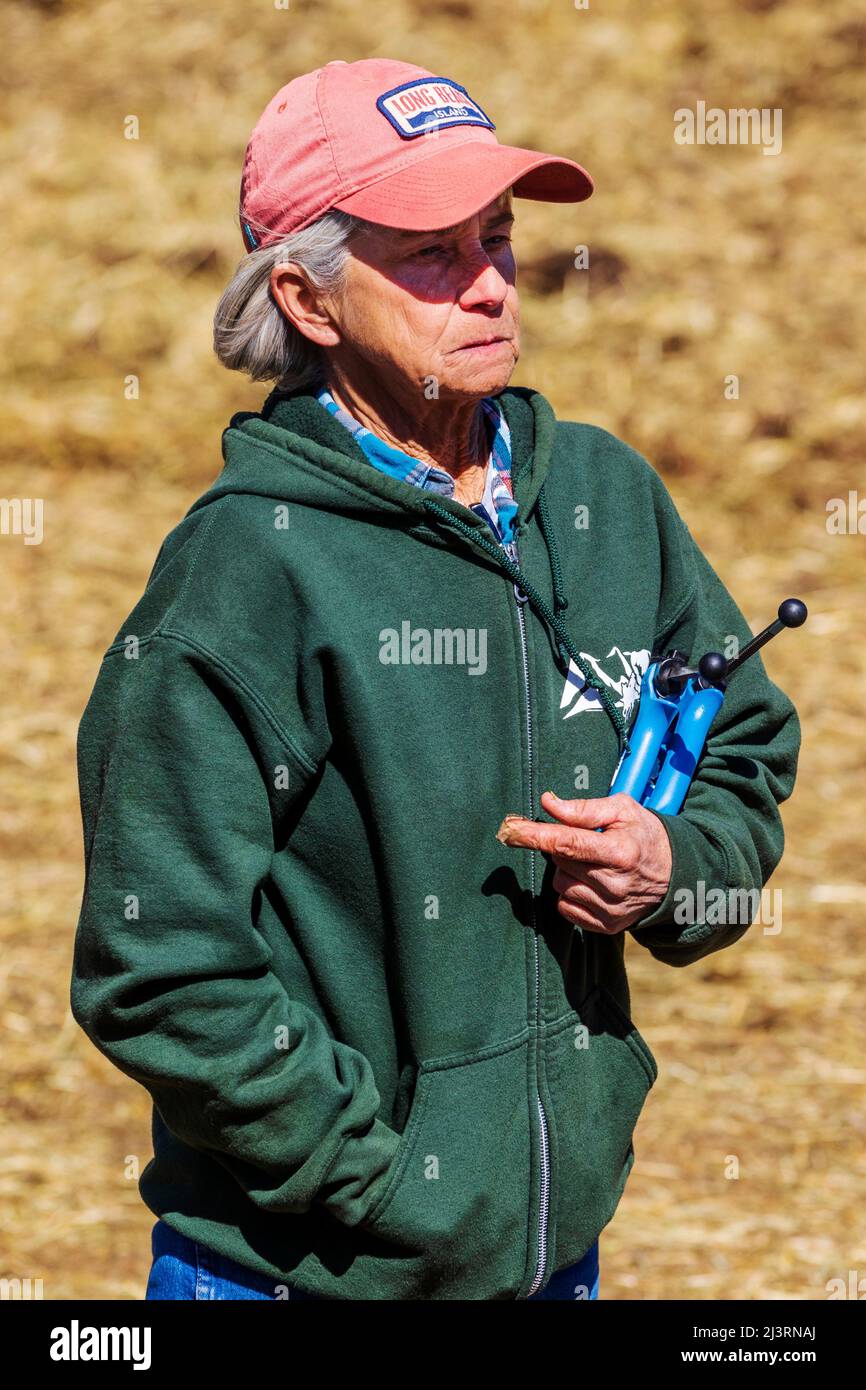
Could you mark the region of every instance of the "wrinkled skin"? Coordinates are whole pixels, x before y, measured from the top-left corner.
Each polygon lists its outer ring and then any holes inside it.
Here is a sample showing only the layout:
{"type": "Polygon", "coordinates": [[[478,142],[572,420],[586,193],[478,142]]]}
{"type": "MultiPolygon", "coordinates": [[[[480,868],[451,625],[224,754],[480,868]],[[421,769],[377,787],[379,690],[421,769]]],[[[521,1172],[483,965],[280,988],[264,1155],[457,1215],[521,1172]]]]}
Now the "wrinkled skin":
{"type": "Polygon", "coordinates": [[[520,354],[520,316],[512,233],[513,214],[509,189],[467,220],[453,228],[408,234],[382,226],[363,230],[352,240],[344,290],[331,296],[313,289],[294,262],[273,267],[270,289],[276,303],[298,330],[321,348],[327,361],[327,385],[336,401],[387,443],[456,477],[455,498],[465,504],[480,500],[489,450],[480,402],[486,396],[495,396],[508,384],[520,354]],[[492,336],[501,340],[483,349],[468,345],[492,336]]]}
{"type": "Polygon", "coordinates": [[[568,922],[608,936],[627,930],[651,912],[664,898],[670,882],[672,859],[670,841],[661,819],[622,792],[609,797],[564,800],[547,791],[541,796],[541,804],[560,824],[533,821],[518,815],[507,815],[496,835],[503,844],[542,851],[557,866],[552,885],[558,896],[557,910],[568,922]]]}

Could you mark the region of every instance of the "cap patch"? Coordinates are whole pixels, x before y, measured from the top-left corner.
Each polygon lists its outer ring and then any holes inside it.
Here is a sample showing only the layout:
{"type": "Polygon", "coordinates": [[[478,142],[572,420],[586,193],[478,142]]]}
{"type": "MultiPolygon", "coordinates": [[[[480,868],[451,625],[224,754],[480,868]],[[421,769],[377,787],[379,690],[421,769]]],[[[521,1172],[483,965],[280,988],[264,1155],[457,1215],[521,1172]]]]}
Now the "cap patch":
{"type": "Polygon", "coordinates": [[[495,129],[494,124],[478,104],[469,97],[465,88],[447,78],[437,77],[412,80],[386,92],[377,99],[376,105],[403,138],[410,138],[455,125],[475,125],[495,129]]]}

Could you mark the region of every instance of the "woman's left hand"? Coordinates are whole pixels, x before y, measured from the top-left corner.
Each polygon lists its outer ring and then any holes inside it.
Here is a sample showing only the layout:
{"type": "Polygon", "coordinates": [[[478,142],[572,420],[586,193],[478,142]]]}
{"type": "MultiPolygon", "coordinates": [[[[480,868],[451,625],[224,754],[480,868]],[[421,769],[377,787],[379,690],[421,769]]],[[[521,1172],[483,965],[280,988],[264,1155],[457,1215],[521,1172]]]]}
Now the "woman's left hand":
{"type": "Polygon", "coordinates": [[[669,888],[672,865],[671,844],[661,819],[625,793],[599,798],[564,800],[547,791],[541,795],[541,806],[562,824],[555,825],[514,815],[506,816],[496,836],[502,843],[542,851],[558,866],[551,885],[559,895],[557,909],[566,920],[585,929],[609,935],[627,930],[661,902],[669,888]]]}

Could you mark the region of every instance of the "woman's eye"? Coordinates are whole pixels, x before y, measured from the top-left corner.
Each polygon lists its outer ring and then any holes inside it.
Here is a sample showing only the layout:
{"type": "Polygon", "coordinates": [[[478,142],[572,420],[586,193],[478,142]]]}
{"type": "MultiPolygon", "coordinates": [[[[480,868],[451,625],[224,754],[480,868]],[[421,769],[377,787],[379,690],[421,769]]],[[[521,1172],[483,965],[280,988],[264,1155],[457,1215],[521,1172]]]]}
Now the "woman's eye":
{"type": "MultiPolygon", "coordinates": [[[[414,254],[418,257],[429,260],[442,256],[450,255],[450,248],[441,244],[437,244],[429,247],[420,249],[414,254]]],[[[510,244],[511,237],[506,234],[498,234],[493,236],[485,238],[484,245],[494,244],[498,247],[510,244]]]]}

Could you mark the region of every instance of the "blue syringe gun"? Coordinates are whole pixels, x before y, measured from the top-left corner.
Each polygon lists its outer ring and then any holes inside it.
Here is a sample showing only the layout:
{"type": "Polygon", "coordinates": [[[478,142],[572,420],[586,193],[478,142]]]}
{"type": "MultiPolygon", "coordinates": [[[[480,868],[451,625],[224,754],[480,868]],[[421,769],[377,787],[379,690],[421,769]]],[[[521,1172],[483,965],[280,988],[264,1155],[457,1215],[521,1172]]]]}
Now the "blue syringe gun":
{"type": "Polygon", "coordinates": [[[751,656],[782,629],[802,626],[807,616],[806,605],[796,599],[787,599],[779,606],[777,619],[749,642],[735,658],[729,660],[716,651],[703,655],[696,669],[690,667],[684,654],[674,648],[662,658],[652,659],[642,679],[638,713],[629,736],[630,752],[619,760],[608,795],[624,792],[649,809],[676,816],[684,801],[709,734],[710,727],[724,699],[727,683],[735,671],[751,656]]]}

